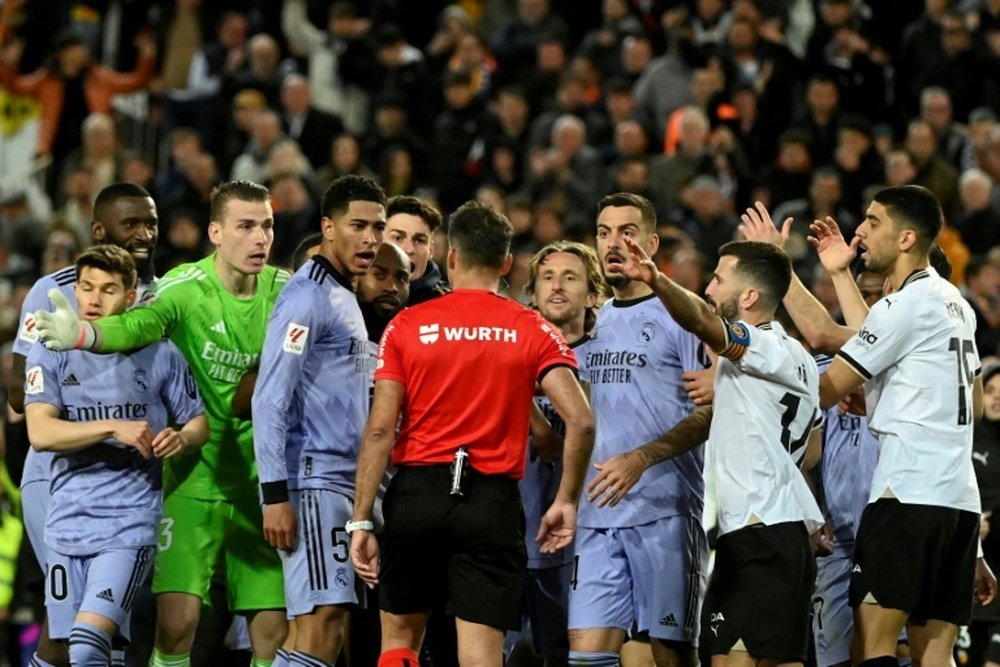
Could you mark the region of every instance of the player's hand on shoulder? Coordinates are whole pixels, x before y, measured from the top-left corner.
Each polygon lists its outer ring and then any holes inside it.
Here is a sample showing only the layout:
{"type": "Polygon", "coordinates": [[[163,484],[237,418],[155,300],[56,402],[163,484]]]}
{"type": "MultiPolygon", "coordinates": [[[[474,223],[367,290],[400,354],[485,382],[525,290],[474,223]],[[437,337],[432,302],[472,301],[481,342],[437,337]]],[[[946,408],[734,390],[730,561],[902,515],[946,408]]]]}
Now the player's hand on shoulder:
{"type": "Polygon", "coordinates": [[[613,507],[618,504],[641,477],[646,470],[646,466],[640,455],[635,452],[626,452],[612,457],[603,462],[593,464],[598,473],[587,487],[588,500],[596,503],[599,508],[609,504],[613,507]]]}
{"type": "Polygon", "coordinates": [[[146,421],[133,421],[119,420],[114,422],[113,431],[113,437],[124,445],[135,448],[145,459],[149,459],[153,453],[153,433],[146,421]]]}
{"type": "Polygon", "coordinates": [[[297,526],[297,521],[293,507],[289,501],[279,503],[265,504],[263,510],[263,530],[266,541],[274,548],[289,550],[294,549],[297,526]]]}
{"type": "Polygon", "coordinates": [[[351,535],[351,560],[356,572],[369,588],[373,588],[378,582],[379,561],[380,551],[376,535],[368,530],[355,530],[351,535]]]}
{"type": "Polygon", "coordinates": [[[554,553],[570,545],[575,535],[577,510],[575,504],[556,499],[542,517],[535,540],[540,546],[540,552],[544,554],[554,553]]]}
{"type": "Polygon", "coordinates": [[[712,366],[702,370],[694,371],[685,371],[681,376],[685,392],[695,405],[711,405],[714,399],[714,382],[717,354],[706,344],[705,348],[712,361],[712,366]]]}
{"type": "Polygon", "coordinates": [[[625,262],[620,269],[622,274],[629,279],[643,282],[649,284],[654,283],[659,272],[655,264],[650,258],[644,249],[630,237],[624,235],[623,239],[627,252],[625,262]]]}
{"type": "Polygon", "coordinates": [[[159,458],[164,459],[175,455],[182,452],[188,445],[187,441],[181,433],[173,428],[167,427],[157,434],[152,442],[153,453],[159,458]]]}
{"type": "Polygon", "coordinates": [[[766,207],[762,202],[758,201],[755,206],[747,209],[741,216],[740,233],[748,240],[769,243],[783,248],[787,241],[790,233],[793,218],[789,217],[784,221],[780,232],[776,227],[766,207]]]}

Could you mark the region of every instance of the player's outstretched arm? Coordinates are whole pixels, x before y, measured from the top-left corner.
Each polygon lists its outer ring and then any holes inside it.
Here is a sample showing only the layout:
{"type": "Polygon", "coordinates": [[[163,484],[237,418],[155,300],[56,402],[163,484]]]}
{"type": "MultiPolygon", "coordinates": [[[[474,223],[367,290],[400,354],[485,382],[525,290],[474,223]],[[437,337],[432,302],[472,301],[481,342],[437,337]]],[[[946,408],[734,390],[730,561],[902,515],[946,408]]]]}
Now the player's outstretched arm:
{"type": "MultiPolygon", "coordinates": [[[[390,380],[376,380],[371,410],[362,435],[362,442],[358,460],[355,487],[355,500],[352,522],[372,520],[377,491],[386,469],[391,449],[395,442],[398,419],[402,409],[405,390],[403,383],[390,380]]],[[[358,575],[371,587],[378,581],[379,548],[372,530],[359,529],[351,533],[351,558],[358,575]]]]}
{"type": "Polygon", "coordinates": [[[185,454],[200,448],[207,440],[209,436],[209,428],[207,418],[203,414],[197,416],[190,420],[179,430],[169,427],[165,428],[154,437],[152,444],[153,454],[162,459],[181,454],[185,454]]]}
{"type": "Polygon", "coordinates": [[[123,444],[136,449],[145,458],[151,458],[153,446],[153,435],[146,421],[104,420],[85,422],[73,422],[59,418],[59,410],[56,406],[43,403],[32,403],[26,406],[26,416],[29,439],[33,448],[39,451],[68,452],[77,451],[109,439],[114,438],[123,444]]]}
{"type": "Polygon", "coordinates": [[[857,254],[857,249],[860,243],[860,237],[855,236],[850,243],[845,240],[835,220],[828,215],[824,220],[816,220],[811,226],[812,235],[808,237],[808,242],[817,250],[821,263],[832,279],[841,309],[848,327],[855,330],[859,329],[868,313],[869,309],[850,271],[850,266],[857,254]]]}
{"type": "Polygon", "coordinates": [[[690,450],[707,440],[709,433],[713,410],[711,404],[696,407],[693,413],[681,421],[672,429],[658,438],[634,450],[613,456],[606,461],[593,464],[598,472],[587,487],[588,499],[601,507],[609,504],[613,507],[619,503],[647,469],[658,463],[672,458],[690,450]]]}
{"type": "Polygon", "coordinates": [[[703,299],[679,285],[660,272],[644,250],[629,237],[624,237],[628,256],[620,271],[628,278],[644,282],[650,286],[679,325],[694,334],[717,352],[721,352],[729,343],[722,320],[703,299]]]}
{"type": "MultiPolygon", "coordinates": [[[[797,328],[802,334],[809,346],[816,351],[833,354],[854,334],[854,330],[838,325],[832,318],[827,310],[808,290],[798,277],[793,272],[791,284],[783,302],[797,328]]],[[[739,227],[741,234],[748,240],[764,242],[783,247],[791,230],[792,218],[785,219],[780,232],[775,226],[765,206],[758,201],[753,208],[748,208],[741,218],[742,223],[739,227]]]]}

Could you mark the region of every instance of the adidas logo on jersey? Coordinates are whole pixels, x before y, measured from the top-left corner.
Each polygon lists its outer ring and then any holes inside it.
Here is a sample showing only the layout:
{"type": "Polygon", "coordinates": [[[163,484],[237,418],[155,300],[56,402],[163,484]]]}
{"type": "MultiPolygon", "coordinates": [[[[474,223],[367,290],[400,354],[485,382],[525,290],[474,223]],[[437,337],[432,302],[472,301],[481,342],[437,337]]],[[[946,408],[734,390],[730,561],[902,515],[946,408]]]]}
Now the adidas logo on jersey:
{"type": "Polygon", "coordinates": [[[668,613],[667,615],[660,619],[659,624],[663,626],[672,627],[677,627],[678,625],[674,615],[672,613],[668,613]]]}
{"type": "Polygon", "coordinates": [[[107,588],[98,593],[96,597],[107,602],[111,603],[115,602],[111,588],[107,588]]]}
{"type": "Polygon", "coordinates": [[[220,321],[210,327],[211,331],[224,335],[228,334],[224,322],[220,320],[220,321]]]}
{"type": "Polygon", "coordinates": [[[64,378],[61,382],[61,386],[78,386],[81,384],[73,373],[64,378]]]}

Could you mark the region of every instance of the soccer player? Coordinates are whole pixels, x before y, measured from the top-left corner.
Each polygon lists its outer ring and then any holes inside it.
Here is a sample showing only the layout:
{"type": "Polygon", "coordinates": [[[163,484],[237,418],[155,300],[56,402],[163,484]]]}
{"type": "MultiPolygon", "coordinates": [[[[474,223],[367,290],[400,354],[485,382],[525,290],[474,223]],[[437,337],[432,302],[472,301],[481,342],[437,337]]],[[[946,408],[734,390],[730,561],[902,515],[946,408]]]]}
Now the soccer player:
{"type": "Polygon", "coordinates": [[[402,248],[413,263],[411,278],[410,298],[408,304],[412,306],[447,293],[452,289],[443,278],[440,269],[431,258],[434,251],[434,234],[442,224],[442,218],[439,212],[421,199],[411,196],[395,196],[388,201],[386,239],[402,248]]]}
{"type": "Polygon", "coordinates": [[[385,194],[379,185],[367,178],[352,175],[333,180],[322,198],[322,243],[320,251],[293,275],[278,299],[268,325],[257,385],[253,395],[254,443],[264,507],[263,528],[266,540],[279,551],[283,563],[286,607],[290,618],[295,620],[296,634],[289,661],[291,665],[333,665],[342,647],[348,608],[359,603],[359,591],[349,559],[348,538],[344,528],[353,511],[354,478],[361,433],[368,415],[368,337],[351,279],[366,273],[372,265],[385,225],[385,194]]]}
{"type": "Polygon", "coordinates": [[[218,185],[211,195],[209,237],[217,251],[199,262],[180,265],[166,274],[145,297],[143,307],[93,322],[80,322],[65,303],[53,312],[40,311],[35,314],[40,336],[52,350],[78,348],[102,352],[131,350],[168,336],[184,354],[204,398],[212,435],[197,455],[168,462],[164,472],[164,509],[153,582],[158,608],[157,637],[151,666],[187,666],[196,627],[216,562],[223,558],[230,606],[234,612],[247,616],[255,665],[269,665],[286,634],[281,563],[275,551],[263,538],[251,422],[234,418],[230,404],[240,378],[258,362],[268,318],[288,274],[265,264],[273,239],[273,216],[267,188],[244,180],[218,185]]]}
{"type": "Polygon", "coordinates": [[[545,553],[567,547],[574,535],[576,508],[594,430],[589,408],[575,374],[575,358],[560,334],[536,313],[497,295],[501,276],[510,270],[513,228],[504,216],[474,201],[459,208],[450,220],[448,269],[456,288],[452,293],[400,312],[387,329],[380,344],[374,403],[365,431],[358,466],[354,519],[346,527],[352,533],[351,556],[359,576],[368,584],[379,582],[382,617],[382,667],[415,665],[430,611],[443,602],[456,616],[459,663],[501,667],[504,631],[519,625],[525,571],[524,520],[517,482],[523,471],[532,394],[538,381],[566,423],[563,474],[556,500],[543,516],[537,536],[545,553]],[[374,535],[373,506],[390,451],[397,469],[384,500],[385,526],[381,548],[374,535]]]}
{"type": "MultiPolygon", "coordinates": [[[[192,452],[208,439],[208,427],[198,390],[183,358],[173,343],[159,341],[127,354],[100,355],[76,350],[61,355],[36,345],[29,351],[25,386],[27,427],[32,447],[53,453],[51,492],[45,528],[48,564],[46,598],[51,638],[69,641],[69,660],[73,666],[92,667],[111,665],[111,641],[118,632],[128,641],[128,622],[136,592],[149,573],[161,511],[161,459],[192,452]]],[[[136,268],[131,256],[120,247],[105,245],[89,249],[77,261],[76,303],[85,322],[123,312],[135,297],[136,268]]]]}
{"type": "MultiPolygon", "coordinates": [[[[869,498],[858,529],[849,597],[855,616],[853,662],[870,667],[895,664],[896,639],[905,625],[914,662],[929,665],[950,665],[958,627],[970,621],[973,590],[982,604],[995,596],[996,582],[981,556],[977,559],[980,501],[972,464],[972,424],[983,408],[980,363],[974,340],[975,316],[961,294],[929,265],[928,251],[942,224],[941,206],[934,195],[920,186],[896,186],[877,191],[850,245],[837,233],[813,237],[822,257],[835,255],[850,261],[859,246],[866,267],[887,277],[887,294],[873,306],[857,330],[831,327],[828,315],[800,285],[791,292],[785,303],[793,317],[818,321],[842,347],[820,380],[821,404],[827,408],[864,383],[870,430],[879,438],[880,450],[869,498]]],[[[744,215],[743,233],[780,244],[787,235],[788,221],[779,234],[761,204],[744,215]]]]}
{"type": "MultiPolygon", "coordinates": [[[[566,631],[568,616],[568,599],[573,557],[572,549],[564,549],[553,554],[543,553],[534,539],[541,524],[542,517],[555,498],[562,472],[558,449],[544,452],[536,437],[529,445],[529,454],[524,476],[519,485],[526,516],[525,543],[528,554],[528,576],[525,594],[525,616],[535,654],[544,658],[549,666],[566,665],[568,654],[566,631]]],[[[589,247],[573,242],[555,242],[539,250],[529,264],[526,290],[533,304],[547,321],[558,328],[575,354],[581,376],[585,376],[586,343],[590,340],[589,332],[594,326],[596,304],[608,291],[596,253],[589,247]]],[[[561,443],[565,425],[547,397],[536,392],[534,401],[561,443]]]]}
{"type": "MultiPolygon", "coordinates": [[[[138,271],[136,294],[139,299],[154,280],[153,257],[158,235],[158,221],[155,203],[145,189],[132,183],[118,182],[104,187],[95,198],[91,235],[95,243],[110,243],[130,251],[138,271]]],[[[48,294],[53,289],[59,290],[69,303],[75,303],[76,266],[71,266],[40,278],[28,292],[22,305],[18,332],[13,344],[13,362],[8,385],[8,401],[16,413],[23,413],[25,359],[38,338],[33,311],[52,307],[48,294]]],[[[42,570],[47,570],[43,536],[50,484],[51,454],[29,449],[22,474],[21,485],[25,527],[37,560],[42,570]]],[[[34,660],[43,667],[47,664],[66,664],[68,657],[63,646],[49,641],[47,626],[44,625],[34,660]]],[[[116,649],[116,658],[123,658],[116,649]]]]}
{"type": "Polygon", "coordinates": [[[369,340],[373,343],[377,354],[377,344],[385,328],[394,316],[404,308],[408,302],[411,285],[409,281],[412,263],[400,247],[390,243],[383,243],[378,247],[372,265],[366,273],[357,278],[356,292],[360,308],[364,317],[369,340]]]}
{"type": "MultiPolygon", "coordinates": [[[[597,428],[592,469],[588,469],[588,495],[581,503],[569,608],[570,665],[613,667],[630,628],[650,634],[656,664],[694,665],[700,602],[704,592],[708,552],[707,538],[701,524],[704,503],[703,454],[700,447],[664,460],[643,449],[667,435],[693,411],[684,389],[683,372],[703,369],[698,359],[701,342],[676,324],[648,286],[621,274],[626,258],[625,238],[633,238],[652,255],[658,246],[655,210],[646,198],[621,192],[602,199],[597,220],[597,247],[605,277],[615,294],[598,312],[595,340],[588,345],[585,361],[597,428]]],[[[706,408],[698,415],[707,424],[706,408]]]]}
{"type": "Polygon", "coordinates": [[[649,285],[680,325],[695,334],[720,356],[715,382],[714,412],[706,450],[707,464],[715,482],[720,527],[715,567],[705,604],[706,631],[701,636],[716,665],[772,665],[804,662],[807,652],[809,603],[816,575],[809,535],[823,525],[822,515],[796,463],[805,456],[810,439],[818,446],[820,416],[816,364],[800,343],[787,335],[773,316],[791,282],[791,264],[786,254],[768,243],[730,242],[719,248],[720,260],[705,295],[711,305],[661,274],[644,250],[634,239],[625,237],[628,254],[620,269],[623,275],[649,285]]]}

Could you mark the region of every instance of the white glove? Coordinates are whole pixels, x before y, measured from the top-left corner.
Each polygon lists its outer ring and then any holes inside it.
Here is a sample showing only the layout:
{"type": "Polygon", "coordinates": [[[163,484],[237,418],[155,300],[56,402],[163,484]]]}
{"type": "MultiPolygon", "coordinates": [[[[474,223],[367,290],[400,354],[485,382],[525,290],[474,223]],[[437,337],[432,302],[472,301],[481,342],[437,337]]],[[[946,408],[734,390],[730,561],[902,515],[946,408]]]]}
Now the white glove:
{"type": "Polygon", "coordinates": [[[80,348],[89,349],[93,346],[96,336],[93,326],[88,322],[81,322],[73,308],[62,293],[57,289],[51,289],[48,294],[50,300],[55,307],[54,311],[39,310],[34,313],[38,335],[48,349],[60,351],[80,348]]]}

